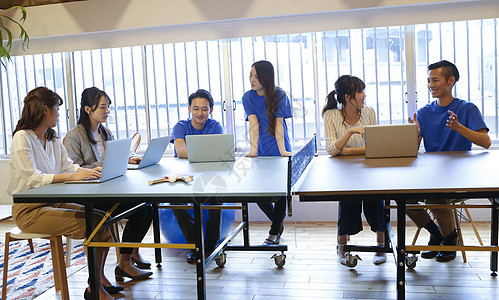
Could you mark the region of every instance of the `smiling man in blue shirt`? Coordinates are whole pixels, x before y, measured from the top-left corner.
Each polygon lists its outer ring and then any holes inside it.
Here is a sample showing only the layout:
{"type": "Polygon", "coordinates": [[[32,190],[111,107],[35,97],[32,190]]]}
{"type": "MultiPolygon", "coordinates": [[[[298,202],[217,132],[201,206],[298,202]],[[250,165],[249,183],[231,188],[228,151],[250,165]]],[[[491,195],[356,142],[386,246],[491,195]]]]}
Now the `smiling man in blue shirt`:
{"type": "MultiPolygon", "coordinates": [[[[470,151],[473,143],[487,149],[492,144],[488,133],[488,129],[478,108],[471,102],[455,98],[452,94],[452,90],[455,84],[459,79],[459,73],[457,68],[453,63],[443,60],[428,66],[428,87],[433,98],[438,99],[421,108],[414,114],[414,118],[409,118],[409,122],[418,124],[419,132],[419,142],[423,141],[426,152],[445,151],[470,151]]],[[[451,209],[430,209],[437,220],[439,227],[434,223],[424,209],[408,209],[407,214],[416,224],[420,228],[424,227],[431,235],[428,245],[458,245],[458,236],[454,219],[451,209]]],[[[453,260],[456,256],[456,251],[425,251],[420,254],[424,258],[435,258],[442,262],[453,260]]],[[[450,203],[452,199],[445,200],[427,200],[426,203],[450,203]]]]}

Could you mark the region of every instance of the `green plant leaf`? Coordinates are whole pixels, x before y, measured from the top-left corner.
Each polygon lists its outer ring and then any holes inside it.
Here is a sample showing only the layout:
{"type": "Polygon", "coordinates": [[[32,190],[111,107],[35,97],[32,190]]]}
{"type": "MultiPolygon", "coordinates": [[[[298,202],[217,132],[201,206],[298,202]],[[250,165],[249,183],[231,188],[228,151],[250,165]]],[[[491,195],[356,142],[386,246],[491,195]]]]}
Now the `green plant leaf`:
{"type": "Polygon", "coordinates": [[[21,24],[25,22],[27,16],[27,12],[25,8],[21,6],[13,6],[5,10],[0,11],[0,61],[5,68],[6,66],[6,62],[11,60],[10,52],[12,48],[13,38],[11,31],[5,26],[3,20],[4,18],[9,20],[18,26],[20,30],[19,39],[21,39],[23,51],[24,50],[29,47],[29,37],[25,29],[21,24]],[[5,15],[5,13],[12,10],[20,10],[22,15],[18,21],[9,16],[5,15]],[[2,35],[2,30],[4,30],[7,34],[8,38],[4,46],[2,35]]]}

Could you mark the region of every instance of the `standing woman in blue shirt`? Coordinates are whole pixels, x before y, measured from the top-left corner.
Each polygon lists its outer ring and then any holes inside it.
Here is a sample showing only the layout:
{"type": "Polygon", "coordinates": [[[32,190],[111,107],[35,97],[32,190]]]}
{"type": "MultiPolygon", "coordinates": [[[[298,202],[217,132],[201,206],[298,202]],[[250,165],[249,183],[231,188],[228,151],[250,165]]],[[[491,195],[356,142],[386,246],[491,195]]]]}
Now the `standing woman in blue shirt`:
{"type": "MultiPolygon", "coordinates": [[[[274,71],[273,65],[269,62],[264,60],[253,63],[250,74],[251,90],[246,92],[242,98],[245,113],[249,122],[250,144],[250,152],[246,155],[250,157],[265,156],[292,156],[291,149],[285,118],[291,118],[292,114],[289,100],[285,92],[280,88],[275,86],[274,71]]],[[[275,204],[264,202],[257,204],[272,222],[268,238],[264,241],[264,245],[278,245],[283,229],[283,221],[285,217],[286,203],[285,198],[280,198],[275,204]]]]}

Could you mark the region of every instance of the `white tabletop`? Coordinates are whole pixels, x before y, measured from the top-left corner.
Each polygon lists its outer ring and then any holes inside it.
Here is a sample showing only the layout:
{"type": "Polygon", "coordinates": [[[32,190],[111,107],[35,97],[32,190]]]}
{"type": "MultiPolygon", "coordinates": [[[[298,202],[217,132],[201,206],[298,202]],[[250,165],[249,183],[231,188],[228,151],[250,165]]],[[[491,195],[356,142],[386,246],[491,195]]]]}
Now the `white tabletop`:
{"type": "Polygon", "coordinates": [[[82,199],[91,197],[100,198],[175,198],[198,197],[273,197],[286,195],[287,171],[288,158],[278,157],[270,157],[252,158],[240,157],[234,162],[190,163],[186,159],[164,158],[159,164],[139,170],[128,170],[126,175],[98,184],[53,184],[33,189],[14,195],[14,202],[39,202],[41,198],[46,198],[47,202],[57,202],[61,199],[73,198],[77,203],[78,198],[82,199]],[[173,173],[190,173],[194,175],[193,181],[189,183],[180,182],[172,183],[167,182],[149,185],[148,181],[173,173]]]}

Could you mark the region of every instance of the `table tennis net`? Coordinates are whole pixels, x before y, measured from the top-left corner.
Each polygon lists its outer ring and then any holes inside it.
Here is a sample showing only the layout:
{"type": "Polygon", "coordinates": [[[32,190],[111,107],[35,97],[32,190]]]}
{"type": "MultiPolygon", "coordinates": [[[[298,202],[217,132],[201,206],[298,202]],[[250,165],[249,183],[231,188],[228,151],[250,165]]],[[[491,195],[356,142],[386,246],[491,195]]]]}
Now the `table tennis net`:
{"type": "Polygon", "coordinates": [[[290,176],[289,189],[295,184],[306,169],[308,165],[316,154],[317,153],[317,149],[316,136],[314,135],[309,141],[294,154],[291,158],[290,176]]]}

